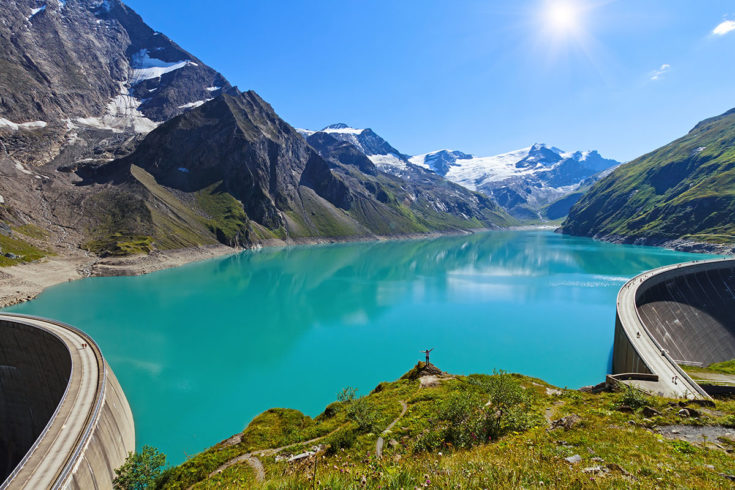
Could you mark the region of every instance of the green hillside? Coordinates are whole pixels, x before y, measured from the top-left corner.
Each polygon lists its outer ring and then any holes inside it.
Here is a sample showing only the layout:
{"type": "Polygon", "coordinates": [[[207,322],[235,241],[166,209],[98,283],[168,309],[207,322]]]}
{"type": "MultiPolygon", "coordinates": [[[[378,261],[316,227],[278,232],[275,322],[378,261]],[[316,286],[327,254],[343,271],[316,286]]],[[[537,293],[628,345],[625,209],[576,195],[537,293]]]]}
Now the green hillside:
{"type": "Polygon", "coordinates": [[[347,488],[679,488],[731,488],[735,466],[731,454],[735,440],[725,434],[735,425],[735,401],[717,401],[715,407],[646,396],[633,390],[597,394],[556,388],[540,380],[513,374],[455,376],[426,372],[422,362],[397,381],[381,383],[368,396],[358,397],[352,389],[344,389],[322,414],[313,419],[295,410],[278,408],[267,411],[253,419],[245,430],[166,471],[158,479],[156,487],[176,489],[265,488],[281,489],[347,488]],[[685,440],[684,432],[707,434],[697,440],[685,440]],[[670,432],[674,423],[693,429],[670,432]]]}
{"type": "Polygon", "coordinates": [[[685,136],[663,147],[622,166],[596,184],[571,210],[562,227],[564,233],[655,245],[682,238],[693,241],[726,244],[735,242],[735,109],[720,116],[701,122],[685,136]]]}

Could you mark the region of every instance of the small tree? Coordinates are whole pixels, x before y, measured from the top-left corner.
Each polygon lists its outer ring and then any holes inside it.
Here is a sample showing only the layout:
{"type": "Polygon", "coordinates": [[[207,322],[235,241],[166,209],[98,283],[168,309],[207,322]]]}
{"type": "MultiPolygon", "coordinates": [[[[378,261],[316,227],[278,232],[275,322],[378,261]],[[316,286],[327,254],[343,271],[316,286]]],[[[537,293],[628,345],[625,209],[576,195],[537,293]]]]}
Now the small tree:
{"type": "Polygon", "coordinates": [[[155,487],[155,482],[166,463],[166,455],[155,448],[145,445],[139,453],[130,453],[121,467],[115,470],[116,476],[113,482],[113,487],[117,490],[143,490],[155,487]]]}
{"type": "Polygon", "coordinates": [[[355,400],[357,397],[357,389],[349,386],[337,393],[337,401],[342,402],[349,402],[355,400]]]}

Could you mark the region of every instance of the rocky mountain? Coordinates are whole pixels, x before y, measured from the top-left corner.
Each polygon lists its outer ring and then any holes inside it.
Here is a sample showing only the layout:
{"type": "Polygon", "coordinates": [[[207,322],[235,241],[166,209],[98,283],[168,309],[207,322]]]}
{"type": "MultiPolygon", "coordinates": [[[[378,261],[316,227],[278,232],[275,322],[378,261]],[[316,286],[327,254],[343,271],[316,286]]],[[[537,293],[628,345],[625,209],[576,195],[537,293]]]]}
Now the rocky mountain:
{"type": "MultiPolygon", "coordinates": [[[[161,34],[148,27],[136,13],[118,0],[12,0],[0,12],[0,225],[0,249],[20,251],[33,245],[34,253],[23,254],[20,259],[42,254],[40,247],[56,250],[83,248],[101,255],[122,255],[219,243],[248,246],[273,240],[336,240],[363,237],[495,227],[511,219],[490,200],[451,186],[430,193],[429,183],[410,183],[384,175],[361,152],[357,166],[348,161],[353,145],[336,140],[324,157],[253,92],[240,92],[214,70],[161,34]]],[[[395,151],[368,132],[359,138],[362,150],[378,153],[395,151]]]]}
{"type": "Polygon", "coordinates": [[[512,224],[512,219],[494,202],[485,196],[448,181],[432,172],[408,164],[404,170],[405,179],[380,170],[362,150],[351,143],[335,138],[330,133],[317,132],[307,138],[307,142],[321,154],[331,165],[332,170],[352,189],[360,189],[363,194],[370,195],[390,208],[383,212],[389,215],[396,212],[403,216],[411,215],[411,221],[419,225],[419,230],[428,231],[433,229],[470,228],[512,224]]]}
{"type": "Polygon", "coordinates": [[[381,170],[385,172],[400,176],[405,174],[407,164],[409,163],[407,155],[402,154],[371,129],[359,129],[353,128],[343,123],[337,123],[326,127],[319,131],[313,131],[302,129],[298,130],[304,137],[308,137],[317,133],[323,133],[341,141],[347,142],[355,146],[365,155],[381,170]]]}
{"type": "Polygon", "coordinates": [[[618,242],[670,246],[683,249],[705,242],[714,245],[708,248],[729,251],[735,238],[735,108],[719,116],[700,122],[686,135],[656,150],[620,167],[593,186],[571,210],[561,229],[565,233],[598,238],[618,242]]]}
{"type": "Polygon", "coordinates": [[[574,201],[574,197],[581,197],[580,191],[620,163],[614,160],[604,158],[596,151],[567,153],[557,148],[541,144],[535,144],[530,147],[491,157],[478,157],[458,151],[441,150],[409,158],[411,163],[431,170],[451,181],[494,198],[498,203],[512,215],[521,219],[554,219],[564,215],[574,201]],[[552,215],[547,215],[545,208],[550,205],[554,205],[552,215]]]}
{"type": "MultiPolygon", "coordinates": [[[[98,131],[121,134],[147,133],[161,123],[214,97],[231,86],[224,77],[163,35],[147,26],[137,14],[118,0],[7,0],[0,11],[0,124],[6,153],[25,164],[48,163],[60,154],[65,147],[87,145],[92,150],[101,140],[98,131]]],[[[82,151],[84,157],[95,158],[95,151],[82,151]]]]}
{"type": "Polygon", "coordinates": [[[565,216],[569,209],[589,186],[621,162],[602,157],[597,151],[567,153],[557,148],[541,144],[500,155],[488,157],[480,157],[454,150],[441,150],[411,157],[402,153],[371,129],[358,129],[339,122],[317,131],[298,130],[306,137],[323,134],[354,145],[382,171],[410,180],[420,167],[468,189],[490,197],[515,218],[538,220],[558,219],[565,216]]]}
{"type": "Polygon", "coordinates": [[[149,134],[131,155],[101,166],[84,166],[77,171],[84,180],[80,187],[103,186],[105,190],[96,194],[90,212],[103,208],[98,221],[116,225],[93,227],[91,249],[100,252],[117,252],[122,243],[160,243],[176,235],[176,227],[192,230],[205,226],[224,244],[247,246],[272,239],[341,238],[420,233],[496,226],[508,219],[491,200],[468,192],[458,186],[435,193],[431,184],[405,184],[401,179],[383,174],[353,146],[325,135],[331,142],[314,135],[312,142],[331,158],[330,163],[290,126],[278,117],[271,107],[253,92],[240,93],[233,90],[163,124],[149,134]]]}

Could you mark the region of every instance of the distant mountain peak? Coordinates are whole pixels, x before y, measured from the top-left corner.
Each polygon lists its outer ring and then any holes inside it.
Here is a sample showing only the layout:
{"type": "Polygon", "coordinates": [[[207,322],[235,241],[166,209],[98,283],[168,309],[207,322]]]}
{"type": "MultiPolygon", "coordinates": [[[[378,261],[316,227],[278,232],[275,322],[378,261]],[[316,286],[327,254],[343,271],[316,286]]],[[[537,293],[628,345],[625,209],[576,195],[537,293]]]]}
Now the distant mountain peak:
{"type": "Polygon", "coordinates": [[[371,129],[354,128],[344,123],[336,123],[327,126],[319,131],[299,130],[302,136],[309,137],[316,133],[326,133],[339,140],[347,142],[355,146],[363,153],[381,170],[398,175],[405,171],[408,161],[408,157],[402,154],[385,140],[371,129]]]}
{"type": "Polygon", "coordinates": [[[616,166],[619,162],[601,157],[597,151],[591,151],[568,153],[554,146],[537,142],[528,147],[498,155],[485,157],[472,156],[458,151],[440,150],[409,158],[411,163],[433,171],[451,181],[493,197],[507,210],[519,218],[538,218],[536,214],[543,206],[571,192],[591,179],[596,179],[599,173],[616,166]]]}
{"type": "Polygon", "coordinates": [[[328,126],[319,131],[332,134],[347,134],[358,135],[364,133],[365,129],[354,128],[343,123],[337,123],[328,126]]]}

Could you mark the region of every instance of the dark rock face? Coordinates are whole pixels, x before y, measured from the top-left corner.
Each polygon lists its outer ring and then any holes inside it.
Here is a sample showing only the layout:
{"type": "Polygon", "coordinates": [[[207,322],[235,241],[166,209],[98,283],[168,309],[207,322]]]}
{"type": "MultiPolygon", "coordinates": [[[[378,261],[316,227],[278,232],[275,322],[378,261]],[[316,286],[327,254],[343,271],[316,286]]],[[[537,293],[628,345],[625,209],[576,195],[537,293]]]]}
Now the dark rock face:
{"type": "Polygon", "coordinates": [[[365,129],[357,142],[369,151],[388,152],[411,171],[408,180],[384,174],[353,143],[324,135],[314,136],[311,146],[254,92],[240,92],[216,72],[166,37],[147,26],[137,14],[118,0],[8,0],[0,11],[0,217],[3,222],[38,224],[60,247],[81,247],[100,255],[120,255],[221,243],[242,247],[273,239],[341,238],[464,230],[505,224],[507,217],[491,200],[448,182],[431,172],[412,166],[377,134],[365,129]]]}
{"type": "MultiPolygon", "coordinates": [[[[450,182],[435,173],[407,162],[401,173],[402,177],[378,170],[361,149],[345,140],[338,139],[332,134],[317,132],[308,137],[307,141],[319,152],[321,156],[332,163],[334,171],[341,175],[345,172],[339,166],[355,167],[365,175],[357,182],[352,183],[353,189],[360,188],[382,204],[404,204],[419,214],[432,213],[442,214],[466,222],[465,227],[473,220],[491,227],[506,222],[498,206],[490,198],[473,192],[459,185],[450,182]],[[374,179],[366,179],[368,175],[374,179]]],[[[350,182],[349,176],[344,175],[343,180],[350,182]]]]}
{"type": "Polygon", "coordinates": [[[195,192],[216,183],[221,191],[229,193],[241,202],[248,217],[273,230],[285,225],[279,211],[290,211],[297,207],[295,203],[298,187],[303,184],[311,187],[328,200],[339,206],[346,206],[349,201],[348,191],[330,172],[326,162],[254,92],[223,94],[216,99],[169,121],[148,135],[135,152],[126,159],[125,163],[134,164],[150,172],[159,184],[187,192],[195,192]]]}
{"type": "Polygon", "coordinates": [[[349,165],[355,167],[365,174],[373,175],[377,175],[377,169],[370,159],[354,145],[346,141],[340,140],[327,133],[317,132],[307,137],[307,142],[320,153],[323,157],[335,160],[345,165],[349,165]]]}
{"type": "Polygon", "coordinates": [[[121,95],[131,96],[139,103],[145,100],[139,110],[152,121],[163,121],[186,110],[185,104],[212,98],[214,92],[206,90],[213,87],[230,88],[223,77],[167,38],[148,27],[137,14],[117,0],[67,0],[63,5],[57,0],[13,0],[4,2],[0,15],[0,116],[14,122],[40,121],[51,122],[80,117],[99,117],[105,114],[112,99],[121,95]],[[178,64],[182,67],[171,70],[178,64]]]}

